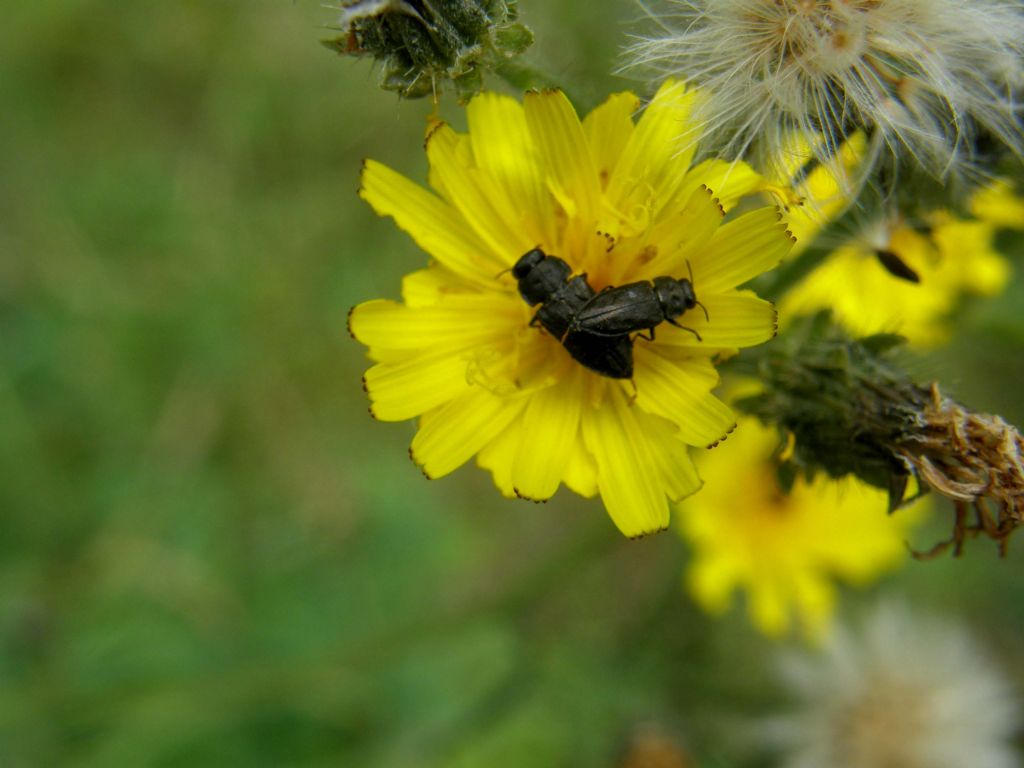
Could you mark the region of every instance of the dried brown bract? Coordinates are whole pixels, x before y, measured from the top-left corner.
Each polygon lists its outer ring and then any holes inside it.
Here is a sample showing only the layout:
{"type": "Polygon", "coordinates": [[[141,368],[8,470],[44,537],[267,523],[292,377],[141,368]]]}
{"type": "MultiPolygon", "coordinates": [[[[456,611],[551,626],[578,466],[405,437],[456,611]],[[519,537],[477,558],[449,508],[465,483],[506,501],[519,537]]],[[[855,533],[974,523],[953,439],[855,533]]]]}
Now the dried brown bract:
{"type": "Polygon", "coordinates": [[[903,340],[897,336],[882,334],[854,340],[824,313],[797,324],[787,335],[787,343],[777,344],[746,368],[764,384],[763,393],[739,402],[739,407],[795,438],[792,462],[787,468],[811,476],[819,472],[837,478],[851,474],[889,492],[891,511],[902,505],[913,478],[922,492],[931,490],[953,501],[956,513],[951,539],[915,556],[928,558],[952,548],[958,555],[966,538],[982,535],[997,541],[1002,554],[1013,531],[1024,524],[1024,439],[1018,430],[996,415],[978,413],[943,395],[935,382],[928,387],[916,384],[894,359],[892,352],[903,340]]]}
{"type": "Polygon", "coordinates": [[[975,413],[941,394],[938,385],[933,383],[931,389],[931,402],[925,413],[925,425],[921,433],[908,438],[900,454],[913,468],[918,477],[930,487],[953,501],[957,510],[952,538],[919,555],[923,557],[936,556],[952,546],[958,555],[966,537],[982,534],[999,542],[1001,553],[1005,551],[1009,535],[1024,522],[1024,465],[1021,458],[1024,439],[1018,430],[996,415],[975,413]]]}

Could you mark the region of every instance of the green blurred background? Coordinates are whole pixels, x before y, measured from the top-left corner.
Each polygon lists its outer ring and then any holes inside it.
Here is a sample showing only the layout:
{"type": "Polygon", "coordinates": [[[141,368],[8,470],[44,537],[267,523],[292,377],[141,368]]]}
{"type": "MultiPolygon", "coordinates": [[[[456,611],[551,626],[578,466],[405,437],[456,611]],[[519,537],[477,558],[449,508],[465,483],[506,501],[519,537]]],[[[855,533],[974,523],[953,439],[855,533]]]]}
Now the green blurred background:
{"type": "MultiPolygon", "coordinates": [[[[356,197],[360,159],[369,155],[422,180],[422,133],[432,105],[381,92],[371,63],[340,59],[318,44],[334,14],[310,1],[96,3],[43,0],[8,5],[0,32],[0,678],[0,766],[282,765],[425,766],[622,766],[634,743],[654,733],[711,766],[764,764],[736,741],[737,725],[776,707],[771,661],[780,645],[758,637],[738,612],[720,621],[702,616],[680,590],[684,545],[671,533],[632,543],[621,538],[598,504],[562,493],[546,506],[501,500],[485,474],[471,467],[429,484],[405,455],[414,426],[373,423],[359,385],[365,354],[344,332],[347,309],[368,297],[397,296],[400,275],[425,263],[415,246],[356,197]]],[[[988,542],[975,542],[963,559],[913,563],[877,588],[965,618],[1022,681],[1021,640],[1024,625],[1023,541],[1001,562],[988,542]]],[[[939,376],[966,402],[1024,423],[1024,322],[1019,274],[1006,297],[964,309],[956,343],[920,362],[923,376],[939,376]]],[[[635,9],[627,3],[522,2],[539,41],[531,53],[588,107],[628,82],[609,75],[635,9]]],[[[944,536],[950,519],[944,508],[920,545],[944,536]]]]}

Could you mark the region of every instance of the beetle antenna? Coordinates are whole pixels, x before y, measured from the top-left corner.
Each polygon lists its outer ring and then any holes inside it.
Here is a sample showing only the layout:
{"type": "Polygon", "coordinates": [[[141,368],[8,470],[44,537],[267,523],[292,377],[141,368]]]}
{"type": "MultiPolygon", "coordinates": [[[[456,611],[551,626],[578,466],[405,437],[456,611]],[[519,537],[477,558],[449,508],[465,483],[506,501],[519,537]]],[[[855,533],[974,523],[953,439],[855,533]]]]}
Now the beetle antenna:
{"type": "Polygon", "coordinates": [[[695,299],[695,304],[700,307],[705,315],[706,321],[710,322],[709,314],[704,304],[699,301],[695,299]]]}
{"type": "Polygon", "coordinates": [[[509,267],[501,271],[494,275],[494,279],[498,279],[502,277],[504,274],[509,273],[512,271],[513,267],[509,267]]]}
{"type": "Polygon", "coordinates": [[[694,281],[692,269],[689,259],[687,259],[686,262],[688,270],[689,275],[689,279],[692,285],[694,281]]]}

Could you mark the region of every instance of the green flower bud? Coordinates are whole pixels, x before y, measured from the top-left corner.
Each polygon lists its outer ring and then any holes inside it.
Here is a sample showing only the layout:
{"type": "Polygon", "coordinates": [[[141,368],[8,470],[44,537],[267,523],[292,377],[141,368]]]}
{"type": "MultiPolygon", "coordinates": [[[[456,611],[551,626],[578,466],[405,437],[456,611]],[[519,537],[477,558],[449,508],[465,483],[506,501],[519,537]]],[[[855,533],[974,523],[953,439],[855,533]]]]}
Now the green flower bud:
{"type": "Polygon", "coordinates": [[[965,537],[983,535],[996,540],[1004,551],[1009,535],[1024,522],[1024,436],[997,415],[978,413],[943,395],[936,383],[926,386],[915,383],[891,354],[903,339],[887,333],[853,340],[824,313],[793,327],[787,335],[758,358],[753,354],[737,366],[760,379],[764,392],[736,403],[738,407],[793,438],[793,462],[788,468],[790,482],[794,472],[842,477],[850,474],[889,492],[891,510],[903,504],[911,477],[922,492],[929,490],[951,499],[957,512],[952,537],[926,554],[936,554],[952,544],[958,554],[965,537]]]}
{"type": "Polygon", "coordinates": [[[485,71],[503,69],[510,58],[525,51],[533,41],[532,31],[517,22],[516,0],[343,0],[341,14],[336,27],[344,33],[339,37],[324,41],[325,45],[342,54],[372,57],[383,64],[381,86],[408,98],[436,95],[446,79],[450,80],[462,101],[481,89],[485,71]]]}

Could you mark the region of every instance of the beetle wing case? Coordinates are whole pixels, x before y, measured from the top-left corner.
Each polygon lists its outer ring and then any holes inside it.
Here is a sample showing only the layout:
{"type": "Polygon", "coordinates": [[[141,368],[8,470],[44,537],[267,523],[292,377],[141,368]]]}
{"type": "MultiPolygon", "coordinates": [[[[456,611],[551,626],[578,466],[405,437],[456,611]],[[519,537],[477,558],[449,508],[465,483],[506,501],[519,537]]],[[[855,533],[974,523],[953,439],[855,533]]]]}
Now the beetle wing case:
{"type": "Polygon", "coordinates": [[[537,312],[537,317],[542,326],[550,333],[560,340],[564,337],[569,330],[571,321],[576,312],[585,305],[587,301],[594,297],[594,292],[587,282],[585,276],[579,275],[572,278],[549,297],[537,312]]]}
{"type": "Polygon", "coordinates": [[[520,258],[512,270],[518,281],[519,293],[531,307],[543,302],[561,290],[571,273],[571,269],[567,263],[558,257],[544,256],[542,252],[536,249],[520,258]]]}
{"type": "Polygon", "coordinates": [[[619,379],[630,379],[633,374],[633,348],[631,340],[625,335],[613,337],[601,336],[583,332],[570,332],[565,338],[563,343],[566,349],[575,360],[587,368],[607,377],[619,379]]]}
{"type": "Polygon", "coordinates": [[[653,286],[650,282],[640,281],[609,289],[599,293],[578,311],[571,326],[573,330],[583,331],[600,336],[616,336],[644,330],[656,326],[665,318],[653,286]]]}

